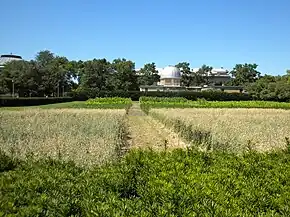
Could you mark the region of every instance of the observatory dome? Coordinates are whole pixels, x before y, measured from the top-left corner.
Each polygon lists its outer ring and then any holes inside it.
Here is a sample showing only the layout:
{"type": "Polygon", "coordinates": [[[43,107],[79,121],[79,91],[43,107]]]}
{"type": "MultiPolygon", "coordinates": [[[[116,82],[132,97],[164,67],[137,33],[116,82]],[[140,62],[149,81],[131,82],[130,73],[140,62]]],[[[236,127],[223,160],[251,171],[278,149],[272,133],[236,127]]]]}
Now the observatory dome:
{"type": "Polygon", "coordinates": [[[169,66],[165,67],[161,72],[160,75],[160,79],[169,78],[173,78],[180,79],[181,75],[181,73],[179,69],[177,67],[173,66],[169,66]]]}

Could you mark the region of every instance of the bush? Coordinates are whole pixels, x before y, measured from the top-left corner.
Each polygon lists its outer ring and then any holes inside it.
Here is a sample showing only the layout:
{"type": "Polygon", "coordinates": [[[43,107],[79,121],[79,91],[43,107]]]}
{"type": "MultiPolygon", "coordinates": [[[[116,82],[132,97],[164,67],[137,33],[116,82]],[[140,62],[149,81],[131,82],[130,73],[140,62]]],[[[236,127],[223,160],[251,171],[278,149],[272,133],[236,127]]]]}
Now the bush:
{"type": "Polygon", "coordinates": [[[125,108],[128,113],[128,109],[132,106],[132,101],[130,98],[112,97],[107,97],[105,98],[100,98],[90,99],[86,101],[86,105],[87,107],[96,108],[112,108],[123,109],[125,108]]]}
{"type": "Polygon", "coordinates": [[[138,101],[140,97],[141,95],[142,97],[143,92],[137,91],[99,91],[91,92],[93,91],[87,92],[81,91],[83,92],[73,92],[69,93],[69,97],[70,95],[76,101],[85,101],[92,98],[105,98],[110,97],[131,98],[131,100],[136,101],[138,101]]]}
{"type": "Polygon", "coordinates": [[[260,101],[207,101],[204,99],[197,99],[196,101],[184,100],[184,98],[168,98],[148,97],[141,97],[140,100],[141,108],[144,112],[148,113],[149,109],[152,108],[265,108],[286,109],[290,109],[290,103],[282,102],[260,101]]]}
{"type": "Polygon", "coordinates": [[[19,97],[21,98],[2,97],[4,98],[0,98],[0,106],[3,107],[12,107],[29,106],[44,105],[58,103],[66,102],[70,102],[74,101],[74,99],[70,97],[47,97],[49,98],[43,97],[39,97],[23,98],[19,97]]]}
{"type": "Polygon", "coordinates": [[[2,173],[0,177],[0,215],[23,216],[290,216],[290,194],[290,184],[289,180],[290,172],[290,165],[289,154],[283,153],[264,154],[254,153],[247,153],[238,156],[232,154],[215,152],[209,153],[198,152],[189,149],[170,152],[135,151],[130,153],[120,162],[113,165],[107,165],[100,168],[80,168],[72,163],[48,159],[32,163],[28,162],[15,170],[2,173]]]}
{"type": "Polygon", "coordinates": [[[240,101],[251,100],[252,98],[251,96],[246,94],[240,93],[230,93],[218,91],[207,91],[199,92],[189,91],[169,92],[158,91],[154,92],[128,91],[106,91],[86,92],[71,92],[69,95],[75,99],[73,100],[80,101],[84,101],[90,98],[102,97],[115,97],[130,98],[134,101],[138,101],[140,97],[144,96],[151,97],[165,97],[169,98],[178,97],[182,97],[188,100],[196,100],[200,98],[203,98],[210,101],[240,101]]]}
{"type": "Polygon", "coordinates": [[[132,104],[132,100],[129,98],[113,97],[107,97],[105,98],[100,98],[90,99],[86,101],[86,104],[90,105],[103,104],[132,104]]]}

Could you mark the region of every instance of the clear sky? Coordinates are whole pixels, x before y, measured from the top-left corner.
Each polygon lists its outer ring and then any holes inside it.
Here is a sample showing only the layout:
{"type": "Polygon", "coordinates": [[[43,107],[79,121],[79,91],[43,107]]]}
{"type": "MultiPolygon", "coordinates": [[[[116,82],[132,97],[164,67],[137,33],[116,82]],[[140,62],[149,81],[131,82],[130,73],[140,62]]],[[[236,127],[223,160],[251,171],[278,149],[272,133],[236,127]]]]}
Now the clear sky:
{"type": "Polygon", "coordinates": [[[286,69],[290,69],[290,0],[122,0],[72,0],[68,1],[56,0],[45,1],[39,0],[1,0],[0,5],[0,54],[12,53],[17,54],[28,60],[34,58],[37,52],[47,49],[58,55],[67,57],[72,60],[86,60],[94,58],[106,58],[111,61],[117,57],[130,59],[135,62],[137,68],[142,67],[144,63],[155,62],[158,68],[184,61],[190,62],[191,67],[198,67],[205,64],[215,67],[223,67],[231,69],[236,63],[257,63],[261,72],[269,74],[284,74],[286,69]]]}

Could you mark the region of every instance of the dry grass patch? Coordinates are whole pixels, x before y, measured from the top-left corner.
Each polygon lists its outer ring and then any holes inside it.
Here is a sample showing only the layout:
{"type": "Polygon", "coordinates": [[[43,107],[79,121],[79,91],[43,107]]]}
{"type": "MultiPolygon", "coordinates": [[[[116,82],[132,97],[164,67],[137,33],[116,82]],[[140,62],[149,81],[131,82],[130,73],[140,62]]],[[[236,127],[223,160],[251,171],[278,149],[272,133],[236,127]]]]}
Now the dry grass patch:
{"type": "Polygon", "coordinates": [[[152,109],[151,113],[162,115],[169,119],[180,119],[186,123],[191,124],[194,129],[204,131],[210,131],[212,135],[212,141],[222,143],[227,145],[229,149],[235,150],[241,150],[250,147],[259,151],[269,151],[275,149],[281,149],[286,147],[286,137],[290,137],[290,111],[286,110],[266,109],[219,109],[215,108],[211,109],[208,108],[204,109],[194,109],[152,109]]]}
{"type": "Polygon", "coordinates": [[[32,109],[30,110],[16,111],[0,110],[0,148],[6,152],[14,155],[22,159],[27,157],[27,155],[32,155],[38,158],[48,156],[55,158],[61,157],[66,160],[73,160],[80,165],[84,165],[99,164],[113,160],[117,157],[119,148],[123,145],[124,121],[125,110],[100,110],[78,109],[58,109],[52,110],[32,109]]]}
{"type": "Polygon", "coordinates": [[[178,135],[171,130],[166,128],[163,124],[149,116],[128,116],[128,129],[130,133],[129,143],[131,148],[140,148],[145,149],[149,148],[158,151],[162,151],[166,149],[185,148],[185,144],[178,136],[178,135]]]}

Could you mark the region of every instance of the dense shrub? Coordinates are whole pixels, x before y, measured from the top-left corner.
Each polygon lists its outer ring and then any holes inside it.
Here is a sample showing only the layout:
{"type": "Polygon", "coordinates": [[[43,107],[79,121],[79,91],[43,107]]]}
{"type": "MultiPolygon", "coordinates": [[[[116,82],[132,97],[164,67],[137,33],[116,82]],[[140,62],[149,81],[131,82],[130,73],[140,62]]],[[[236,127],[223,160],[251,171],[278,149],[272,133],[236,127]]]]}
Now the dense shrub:
{"type": "Polygon", "coordinates": [[[189,101],[185,98],[181,97],[154,97],[142,96],[142,98],[141,96],[139,100],[140,102],[141,103],[150,101],[148,102],[158,102],[156,103],[162,102],[160,103],[165,102],[167,102],[180,103],[189,101]]]}
{"type": "Polygon", "coordinates": [[[74,101],[74,99],[70,97],[47,97],[49,98],[44,97],[40,97],[22,98],[3,97],[1,98],[0,99],[0,106],[3,107],[10,107],[27,106],[44,105],[57,103],[68,102],[74,101]]]}
{"type": "Polygon", "coordinates": [[[107,97],[105,98],[100,98],[90,99],[86,101],[86,104],[90,105],[103,104],[132,104],[132,100],[129,98],[113,97],[107,97]]]}
{"type": "Polygon", "coordinates": [[[260,101],[207,101],[204,99],[199,99],[195,101],[188,100],[184,100],[184,98],[172,98],[173,100],[170,98],[147,97],[146,97],[141,97],[140,100],[140,104],[141,108],[144,112],[148,113],[149,109],[152,108],[265,108],[286,109],[290,109],[290,103],[282,102],[260,101]]]}
{"type": "Polygon", "coordinates": [[[143,92],[137,91],[98,91],[94,92],[89,92],[91,93],[83,92],[73,92],[69,93],[70,96],[74,98],[74,100],[79,101],[85,101],[92,98],[98,98],[115,97],[126,98],[130,98],[134,101],[138,101],[140,96],[142,96],[143,92]]]}
{"type": "Polygon", "coordinates": [[[286,153],[261,154],[252,152],[237,156],[232,154],[215,152],[208,153],[198,152],[189,149],[158,153],[150,151],[137,151],[129,153],[122,161],[114,165],[107,165],[100,168],[79,168],[71,162],[63,162],[49,159],[36,162],[27,162],[9,171],[0,173],[0,215],[39,216],[290,216],[290,210],[290,156],[286,153]]]}
{"type": "Polygon", "coordinates": [[[100,98],[90,99],[86,101],[86,105],[87,107],[98,108],[111,108],[124,109],[124,107],[127,111],[128,113],[128,109],[132,106],[132,101],[130,98],[112,97],[107,97],[105,98],[100,98]]]}
{"type": "Polygon", "coordinates": [[[154,92],[148,91],[150,92],[132,91],[101,91],[97,92],[92,92],[88,93],[84,92],[74,92],[70,93],[70,96],[74,98],[76,100],[82,101],[86,100],[90,98],[103,97],[115,97],[130,98],[134,101],[138,101],[141,96],[156,97],[166,97],[170,98],[175,97],[183,97],[189,100],[196,100],[200,98],[203,98],[207,100],[220,101],[240,101],[249,100],[253,99],[249,95],[241,93],[230,93],[218,91],[205,91],[201,92],[189,91],[183,91],[175,92],[167,91],[169,92],[158,91],[154,92]]]}

